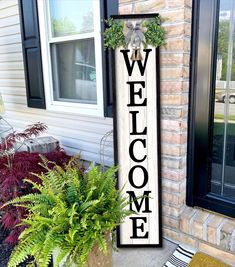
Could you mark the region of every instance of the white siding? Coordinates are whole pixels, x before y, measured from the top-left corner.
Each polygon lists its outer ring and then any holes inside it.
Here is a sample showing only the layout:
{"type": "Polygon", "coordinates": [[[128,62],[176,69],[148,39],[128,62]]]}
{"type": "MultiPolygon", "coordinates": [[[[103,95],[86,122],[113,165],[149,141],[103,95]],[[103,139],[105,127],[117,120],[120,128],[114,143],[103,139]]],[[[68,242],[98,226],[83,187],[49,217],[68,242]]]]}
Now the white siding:
{"type": "MultiPolygon", "coordinates": [[[[49,112],[46,110],[35,109],[27,107],[26,94],[24,75],[23,58],[22,54],[20,30],[18,4],[18,0],[2,0],[0,3],[0,91],[3,97],[6,111],[4,116],[13,126],[16,130],[22,130],[25,126],[33,123],[39,121],[46,123],[49,128],[47,133],[59,139],[62,145],[68,153],[73,154],[81,152],[84,159],[99,162],[100,160],[100,142],[104,134],[112,129],[112,119],[87,116],[80,116],[76,114],[61,113],[55,112],[49,112]]],[[[105,149],[105,159],[106,163],[111,164],[113,159],[112,141],[105,149]]]]}

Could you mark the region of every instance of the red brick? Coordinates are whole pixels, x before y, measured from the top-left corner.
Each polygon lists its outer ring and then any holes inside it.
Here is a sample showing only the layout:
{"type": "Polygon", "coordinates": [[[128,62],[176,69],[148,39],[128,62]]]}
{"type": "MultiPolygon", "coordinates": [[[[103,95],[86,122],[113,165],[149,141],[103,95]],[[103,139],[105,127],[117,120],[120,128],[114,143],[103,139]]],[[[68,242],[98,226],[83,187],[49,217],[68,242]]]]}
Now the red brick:
{"type": "Polygon", "coordinates": [[[167,7],[170,8],[175,8],[188,6],[191,7],[192,5],[192,0],[166,0],[167,2],[167,7]]]}
{"type": "Polygon", "coordinates": [[[166,45],[161,48],[163,52],[164,51],[185,51],[183,50],[187,47],[185,47],[185,42],[184,38],[170,38],[166,39],[166,45]]]}
{"type": "Polygon", "coordinates": [[[190,55],[188,53],[184,53],[183,59],[183,63],[186,67],[186,65],[189,66],[190,60],[190,55]]]}
{"type": "Polygon", "coordinates": [[[192,15],[192,8],[188,7],[185,7],[184,10],[184,19],[189,22],[191,23],[192,15]]]}
{"type": "Polygon", "coordinates": [[[161,66],[169,66],[183,64],[184,62],[184,54],[182,53],[162,53],[160,58],[161,60],[160,59],[161,66]]]}
{"type": "Polygon", "coordinates": [[[163,179],[162,182],[162,188],[165,192],[172,193],[179,193],[184,192],[186,188],[185,185],[186,185],[185,181],[181,182],[183,181],[179,182],[173,181],[169,179],[163,179]]]}
{"type": "Polygon", "coordinates": [[[187,121],[185,120],[172,120],[162,119],[161,122],[161,129],[164,130],[175,132],[185,132],[187,129],[187,121]]]}
{"type": "Polygon", "coordinates": [[[168,238],[174,242],[178,241],[179,243],[196,248],[198,241],[193,238],[185,234],[181,233],[176,230],[173,230],[168,228],[164,226],[163,227],[163,235],[168,238]]]}
{"type": "Polygon", "coordinates": [[[162,208],[162,211],[163,215],[178,217],[181,214],[182,206],[176,207],[178,206],[174,206],[168,205],[165,203],[162,208]]]}
{"type": "Polygon", "coordinates": [[[162,140],[161,138],[162,142],[164,142],[169,143],[177,145],[178,144],[183,144],[187,143],[187,134],[185,133],[177,133],[167,132],[163,132],[162,135],[162,140]]]}
{"type": "Polygon", "coordinates": [[[180,23],[168,25],[163,25],[165,30],[166,30],[166,36],[169,37],[177,37],[181,36],[182,37],[185,33],[185,29],[186,23],[184,22],[180,22],[180,23]]]}
{"type": "Polygon", "coordinates": [[[181,81],[161,81],[161,93],[180,93],[184,91],[184,83],[181,81]]]}
{"type": "Polygon", "coordinates": [[[178,95],[180,94],[175,95],[171,94],[172,95],[167,94],[169,95],[161,95],[161,104],[164,105],[183,105],[188,103],[188,96],[186,95],[178,95]]]}
{"type": "Polygon", "coordinates": [[[170,179],[174,181],[181,181],[186,179],[186,171],[184,170],[174,170],[166,168],[162,168],[162,177],[165,178],[170,179]]]}
{"type": "Polygon", "coordinates": [[[227,220],[223,226],[221,230],[221,231],[226,233],[227,234],[232,234],[235,229],[235,221],[229,220],[227,220]]]}
{"type": "Polygon", "coordinates": [[[180,8],[182,9],[166,9],[162,11],[161,12],[160,14],[164,22],[173,22],[184,21],[185,15],[185,13],[184,8],[180,8]]]}
{"type": "Polygon", "coordinates": [[[203,233],[204,228],[204,224],[206,221],[209,215],[209,213],[207,212],[203,212],[205,211],[198,210],[196,216],[194,217],[192,227],[193,225],[193,230],[192,228],[193,234],[194,236],[200,239],[203,239],[204,235],[204,231],[203,233]]]}
{"type": "Polygon", "coordinates": [[[175,119],[183,119],[187,117],[188,109],[186,107],[182,106],[162,106],[161,109],[161,115],[163,119],[168,119],[166,118],[175,119]]]}
{"type": "Polygon", "coordinates": [[[189,76],[189,71],[188,67],[161,67],[160,69],[161,75],[161,79],[164,80],[169,79],[171,80],[183,78],[188,78],[189,76]]]}
{"type": "Polygon", "coordinates": [[[127,5],[123,5],[119,6],[119,13],[120,15],[127,14],[131,14],[133,9],[133,4],[129,4],[127,5]]]}
{"type": "Polygon", "coordinates": [[[163,225],[166,226],[170,227],[172,229],[179,229],[179,219],[169,216],[165,216],[163,215],[162,217],[163,221],[163,225]]]}
{"type": "Polygon", "coordinates": [[[179,205],[183,205],[185,200],[185,195],[181,193],[182,194],[176,194],[176,193],[174,194],[166,192],[162,192],[162,197],[163,203],[168,203],[168,204],[173,206],[174,205],[178,206],[179,205]]]}
{"type": "Polygon", "coordinates": [[[189,90],[189,81],[184,81],[183,84],[183,91],[187,92],[186,91],[188,92],[189,90]]]}
{"type": "Polygon", "coordinates": [[[190,221],[193,216],[194,215],[196,211],[192,208],[188,207],[186,207],[180,217],[180,230],[185,233],[190,234],[191,229],[190,228],[190,221]]]}
{"type": "Polygon", "coordinates": [[[162,158],[162,166],[164,167],[176,169],[182,169],[186,167],[186,158],[184,157],[168,157],[163,155],[162,158]]]}
{"type": "Polygon", "coordinates": [[[140,2],[135,3],[135,13],[139,14],[144,13],[150,13],[157,12],[165,7],[165,0],[157,0],[159,1],[153,0],[147,0],[149,1],[140,2]]]}
{"type": "Polygon", "coordinates": [[[208,242],[213,244],[217,244],[217,230],[218,228],[221,224],[224,219],[223,217],[217,216],[212,214],[211,213],[210,218],[207,224],[207,240],[208,242]]]}
{"type": "Polygon", "coordinates": [[[163,155],[176,156],[181,156],[186,154],[186,146],[184,146],[180,145],[180,146],[164,144],[163,142],[162,147],[162,153],[163,155]]]}

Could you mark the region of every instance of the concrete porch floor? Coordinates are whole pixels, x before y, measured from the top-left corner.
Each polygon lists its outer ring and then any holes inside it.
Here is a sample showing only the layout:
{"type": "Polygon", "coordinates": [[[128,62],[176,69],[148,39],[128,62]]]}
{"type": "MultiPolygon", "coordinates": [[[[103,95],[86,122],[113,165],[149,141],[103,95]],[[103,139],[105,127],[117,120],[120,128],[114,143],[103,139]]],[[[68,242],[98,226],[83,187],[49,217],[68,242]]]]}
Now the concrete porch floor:
{"type": "Polygon", "coordinates": [[[169,257],[173,252],[176,249],[177,245],[165,239],[163,239],[163,247],[161,248],[126,248],[118,249],[119,251],[113,253],[113,267],[162,267],[169,257]]]}

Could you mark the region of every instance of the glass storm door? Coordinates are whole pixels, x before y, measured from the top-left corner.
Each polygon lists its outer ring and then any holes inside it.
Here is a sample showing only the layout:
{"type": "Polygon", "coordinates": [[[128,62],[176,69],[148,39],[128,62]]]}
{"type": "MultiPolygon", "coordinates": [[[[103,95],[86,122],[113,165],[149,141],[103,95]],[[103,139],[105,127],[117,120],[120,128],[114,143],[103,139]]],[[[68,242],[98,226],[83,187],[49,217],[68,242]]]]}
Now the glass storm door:
{"type": "Polygon", "coordinates": [[[212,125],[213,129],[212,156],[211,181],[211,192],[221,197],[227,198],[231,200],[235,200],[235,37],[234,33],[235,27],[235,0],[221,0],[220,4],[218,30],[218,42],[217,55],[215,92],[214,111],[214,120],[212,125]]]}

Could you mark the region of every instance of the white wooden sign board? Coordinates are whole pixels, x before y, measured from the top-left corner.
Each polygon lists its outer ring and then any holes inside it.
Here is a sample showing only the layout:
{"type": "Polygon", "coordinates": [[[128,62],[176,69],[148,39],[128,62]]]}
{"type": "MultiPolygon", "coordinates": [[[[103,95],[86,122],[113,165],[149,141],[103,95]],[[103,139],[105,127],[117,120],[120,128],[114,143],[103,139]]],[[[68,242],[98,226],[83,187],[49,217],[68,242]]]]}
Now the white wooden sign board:
{"type": "MultiPolygon", "coordinates": [[[[115,85],[114,102],[115,156],[115,162],[119,166],[118,179],[118,184],[119,188],[124,188],[123,193],[132,201],[128,208],[136,213],[126,218],[125,222],[118,228],[117,242],[119,247],[128,247],[162,246],[160,199],[160,135],[159,80],[159,50],[153,47],[149,46],[145,50],[141,49],[143,60],[138,62],[130,59],[133,49],[129,46],[127,50],[123,49],[116,49],[114,57],[114,81],[115,85]],[[147,196],[136,200],[135,197],[147,196]]],[[[138,19],[135,14],[134,18],[131,16],[120,16],[114,18],[116,19],[132,20],[134,24],[138,19]]],[[[156,16],[156,13],[151,16],[156,16]]]]}

